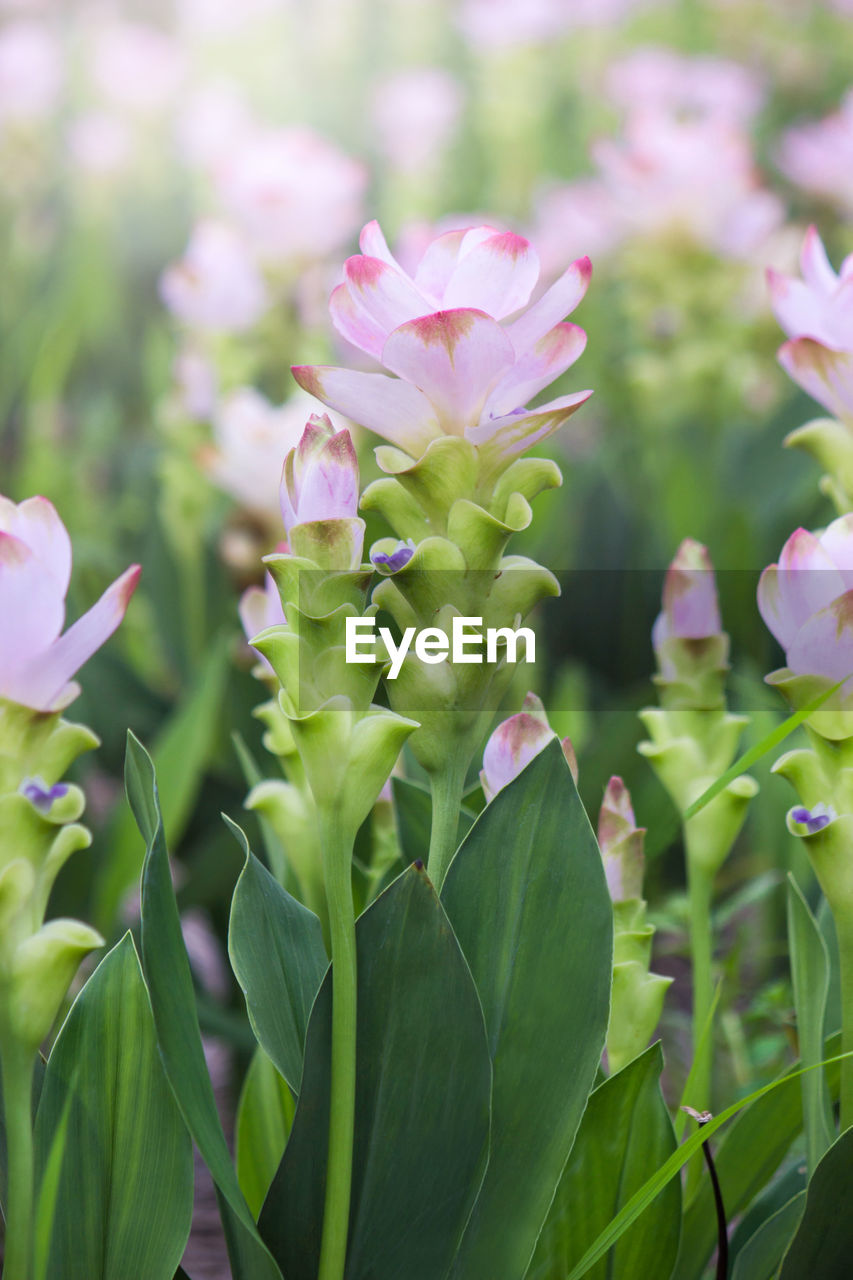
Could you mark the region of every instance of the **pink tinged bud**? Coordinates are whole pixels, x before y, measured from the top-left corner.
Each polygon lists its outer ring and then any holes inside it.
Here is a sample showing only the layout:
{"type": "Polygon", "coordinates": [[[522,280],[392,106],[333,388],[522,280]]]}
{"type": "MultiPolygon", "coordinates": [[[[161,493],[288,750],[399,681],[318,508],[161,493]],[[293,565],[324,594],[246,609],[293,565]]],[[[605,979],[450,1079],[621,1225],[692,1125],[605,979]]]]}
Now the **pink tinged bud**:
{"type": "Polygon", "coordinates": [[[758,586],[758,606],[763,620],[785,651],[787,665],[795,674],[824,676],[834,681],[844,679],[853,673],[853,514],[839,517],[818,535],[799,528],[785,543],[778,562],[764,570],[758,586]]]}
{"type": "MultiPolygon", "coordinates": [[[[494,730],[485,748],[480,779],[487,801],[492,800],[497,793],[522,772],[526,765],[556,737],[548,722],[541,700],[534,693],[528,693],[525,698],[522,711],[504,721],[494,730]]],[[[566,737],[561,745],[573,777],[577,783],[577,761],[571,741],[566,737]]]]}
{"type": "Polygon", "coordinates": [[[326,415],[312,415],[305,427],[298,445],[288,453],[285,460],[280,489],[281,511],[288,535],[294,525],[326,520],[351,519],[357,515],[359,491],[358,459],[348,430],[336,431],[326,415]]]}
{"type": "Polygon", "coordinates": [[[643,843],[646,829],[637,827],[629,792],[621,778],[613,776],[608,783],[600,811],[598,826],[598,839],[611,898],[615,902],[641,898],[644,863],[643,843]]]}
{"type": "Polygon", "coordinates": [[[39,496],[16,505],[0,495],[0,642],[0,696],[39,710],[57,710],[67,705],[80,691],[71,678],[116,629],[122,619],[141,572],[139,566],[132,566],[108,588],[100,600],[62,635],[65,612],[65,601],[71,570],[71,547],[68,534],[51,503],[39,496]]]}
{"type": "Polygon", "coordinates": [[[654,625],[652,634],[653,646],[658,652],[663,642],[673,637],[684,639],[702,639],[719,634],[722,630],[713,566],[706,548],[695,540],[684,539],[666,574],[663,592],[663,608],[654,625]]]}

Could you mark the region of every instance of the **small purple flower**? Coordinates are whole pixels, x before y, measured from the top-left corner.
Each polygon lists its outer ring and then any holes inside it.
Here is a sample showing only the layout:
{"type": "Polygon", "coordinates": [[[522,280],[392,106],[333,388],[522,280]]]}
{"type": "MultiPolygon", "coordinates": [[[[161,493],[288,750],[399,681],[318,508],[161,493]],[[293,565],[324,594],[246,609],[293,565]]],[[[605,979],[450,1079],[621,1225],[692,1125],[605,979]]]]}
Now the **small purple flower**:
{"type": "Polygon", "coordinates": [[[795,807],[791,812],[791,817],[796,823],[805,826],[809,835],[813,834],[821,830],[837,817],[836,812],[829,806],[820,801],[811,811],[804,806],[795,807]]]}
{"type": "Polygon", "coordinates": [[[55,800],[61,799],[68,793],[68,785],[63,783],[57,783],[49,787],[40,776],[32,778],[25,778],[21,784],[19,790],[33,805],[42,814],[48,814],[55,800]]]}
{"type": "Polygon", "coordinates": [[[395,573],[404,567],[410,560],[416,548],[413,539],[409,538],[404,542],[400,541],[391,553],[377,552],[371,552],[371,560],[374,566],[384,568],[390,574],[395,573]]]}

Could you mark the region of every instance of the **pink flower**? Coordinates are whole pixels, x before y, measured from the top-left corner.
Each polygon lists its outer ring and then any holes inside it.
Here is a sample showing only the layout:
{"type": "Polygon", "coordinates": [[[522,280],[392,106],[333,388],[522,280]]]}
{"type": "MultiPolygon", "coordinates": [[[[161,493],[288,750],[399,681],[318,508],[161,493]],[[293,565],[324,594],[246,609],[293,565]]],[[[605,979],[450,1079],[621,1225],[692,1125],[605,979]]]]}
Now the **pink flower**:
{"type": "Polygon", "coordinates": [[[713,117],[683,119],[664,110],[647,108],[634,111],[627,121],[622,141],[603,140],[592,149],[602,180],[618,208],[626,235],[680,235],[734,259],[749,257],[782,222],[785,213],[781,202],[759,184],[748,139],[732,121],[713,117]]]}
{"type": "MultiPolygon", "coordinates": [[[[557,736],[550,727],[541,701],[534,693],[528,693],[524,700],[522,711],[499,724],[490,737],[485,749],[480,779],[487,801],[491,801],[498,792],[522,772],[525,766],[557,736]]],[[[577,763],[571,740],[565,737],[561,745],[573,776],[577,782],[577,763]]]]}
{"type": "Polygon", "coordinates": [[[381,84],[375,96],[373,113],[375,125],[385,155],[396,168],[407,173],[415,173],[433,166],[449,141],[462,107],[462,94],[458,83],[449,73],[438,68],[423,67],[394,74],[381,84]]]}
{"type": "Polygon", "coordinates": [[[62,83],[62,56],[57,41],[44,23],[22,19],[7,25],[0,33],[0,121],[32,121],[41,119],[49,113],[56,103],[62,83]]]}
{"type": "Polygon", "coordinates": [[[364,167],[318,135],[303,127],[260,131],[247,137],[219,171],[219,188],[224,205],[261,256],[268,261],[294,261],[317,259],[337,250],[348,241],[360,221],[367,176],[364,167]]]}
{"type": "Polygon", "coordinates": [[[663,608],[653,626],[652,639],[655,650],[659,654],[665,641],[673,637],[689,640],[706,638],[719,634],[722,630],[713,566],[706,548],[695,540],[687,538],[682,542],[666,574],[663,592],[663,608]]]}
{"type": "Polygon", "coordinates": [[[813,225],[808,229],[801,251],[802,281],[769,269],[768,278],[772,304],[777,320],[790,338],[809,337],[835,350],[853,350],[853,253],[844,259],[838,275],[832,268],[817,230],[813,225]]]}
{"type": "Polygon", "coordinates": [[[181,409],[190,419],[203,421],[211,418],[216,405],[218,382],[216,370],[210,361],[199,351],[187,346],[176,357],[172,365],[173,376],[177,387],[181,409]]]}
{"type": "Polygon", "coordinates": [[[228,163],[230,157],[250,136],[253,128],[250,110],[239,88],[231,83],[219,81],[200,87],[183,106],[177,125],[178,138],[184,155],[191,165],[215,173],[228,163]]]}
{"type": "Polygon", "coordinates": [[[105,112],[90,112],[76,118],[69,126],[67,140],[69,156],[74,165],[86,175],[107,176],[120,171],[126,165],[131,153],[131,135],[124,121],[105,112]]]}
{"type": "Polygon", "coordinates": [[[806,235],[801,254],[802,281],[770,270],[768,276],[771,298],[777,319],[790,338],[779,350],[779,361],[792,379],[839,419],[853,422],[853,254],[844,259],[839,275],[833,270],[816,229],[811,226],[806,235]]]}
{"type": "Polygon", "coordinates": [[[783,138],[778,165],[790,180],[806,190],[837,205],[849,215],[853,213],[853,90],[849,90],[839,110],[822,120],[797,126],[788,131],[783,138]]]}
{"type": "Polygon", "coordinates": [[[278,518],[280,511],[279,489],[285,457],[300,442],[307,417],[322,407],[302,392],[298,392],[281,406],[275,406],[253,388],[243,387],[232,392],[222,400],[214,416],[215,447],[204,453],[202,462],[212,479],[244,507],[264,517],[278,518]]]}
{"type": "Polygon", "coordinates": [[[726,59],[709,56],[683,56],[668,48],[647,46],[638,48],[611,63],[605,77],[606,89],[612,101],[625,110],[650,109],[699,117],[711,116],[746,124],[760,109],[764,96],[763,87],[748,67],[726,59]]]}
{"type": "MultiPolygon", "coordinates": [[[[252,586],[246,589],[241,596],[238,608],[242,627],[247,641],[250,642],[263,631],[275,625],[287,625],[279,592],[271,575],[268,571],[264,580],[264,587],[252,586]]],[[[274,670],[266,658],[256,650],[252,652],[265,676],[274,676],[274,670]]],[[[278,549],[286,551],[286,544],[282,544],[278,549]]]]}
{"type": "Polygon", "coordinates": [[[109,102],[117,106],[143,114],[160,111],[171,102],[179,88],[185,72],[184,56],[179,46],[164,32],[153,26],[137,22],[123,21],[110,24],[96,32],[93,51],[92,73],[95,83],[109,102]]]}
{"type": "Polygon", "coordinates": [[[243,240],[233,229],[222,223],[203,221],[195,227],[183,258],[164,272],[160,282],[161,297],[171,312],[179,319],[193,328],[213,333],[240,332],[253,326],[267,308],[267,298],[264,282],[243,240]]]}
{"type": "Polygon", "coordinates": [[[40,711],[63,710],[81,691],[72,677],[119,626],[139,578],[140,566],[132,566],[106,590],[98,602],[61,636],[65,615],[65,599],[71,574],[71,543],[67,532],[51,503],[42,497],[33,497],[17,505],[0,495],[0,618],[0,696],[40,711]]]}
{"type": "Polygon", "coordinates": [[[523,406],[578,359],[587,341],[582,328],[562,321],[584,296],[592,270],[588,258],[578,259],[533,306],[527,306],[539,273],[538,257],[527,239],[486,226],[444,233],[430,243],[412,276],[406,273],[390,252],[376,221],[363,228],[360,241],[362,254],[347,260],[344,281],[332,294],[330,306],[333,322],[342,336],[398,377],[319,366],[295,367],[296,380],[314,396],[417,457],[441,434],[462,435],[501,459],[519,453],[549,435],[592,394],[580,391],[527,411],[523,406]]]}
{"type": "Polygon", "coordinates": [[[637,827],[629,791],[620,777],[614,776],[609,780],[600,810],[597,836],[612,902],[618,902],[641,898],[644,863],[643,843],[646,829],[637,827]]]}
{"type": "Polygon", "coordinates": [[[336,431],[327,415],[312,415],[305,426],[297,446],[291,449],[285,460],[280,489],[281,511],[287,534],[296,525],[331,520],[348,520],[356,517],[359,497],[359,478],[358,461],[349,431],[345,429],[336,431]]]}
{"type": "Polygon", "coordinates": [[[785,651],[787,667],[796,675],[818,675],[837,681],[853,674],[853,514],[835,519],[824,531],[816,535],[801,528],[795,531],[784,545],[777,564],[770,565],[762,574],[758,589],[758,605],[763,620],[785,651]]]}

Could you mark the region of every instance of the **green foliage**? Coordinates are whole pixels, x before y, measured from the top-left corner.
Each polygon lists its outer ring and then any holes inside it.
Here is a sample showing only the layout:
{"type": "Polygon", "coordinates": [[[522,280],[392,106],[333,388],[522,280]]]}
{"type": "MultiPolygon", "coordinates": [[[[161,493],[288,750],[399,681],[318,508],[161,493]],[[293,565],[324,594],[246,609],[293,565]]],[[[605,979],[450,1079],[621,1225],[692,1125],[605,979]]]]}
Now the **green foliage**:
{"type": "Polygon", "coordinates": [[[257,1219],[283,1154],[292,1123],[295,1107],[294,1097],[283,1078],[260,1045],[253,1056],[245,1078],[238,1105],[236,1120],[236,1164],[239,1183],[253,1216],[257,1219]]]}
{"type": "Polygon", "coordinates": [[[250,1021],[260,1044],[293,1091],[298,1094],[302,1075],[304,1042],[310,1011],[328,964],[319,918],[286,892],[252,854],[241,828],[225,819],[246,853],[246,862],[233,894],[229,933],[229,954],[234,972],[246,998],[250,1021]]]}
{"type": "MultiPolygon", "coordinates": [[[[796,881],[789,874],[788,885],[788,935],[800,1055],[803,1066],[813,1066],[823,1058],[824,1026],[830,976],[828,949],[815,919],[796,881]]],[[[825,1078],[822,1071],[814,1070],[801,1077],[803,1096],[803,1118],[809,1176],[813,1173],[819,1161],[834,1140],[835,1130],[825,1078]]]]}
{"type": "MultiPolygon", "coordinates": [[[[411,866],[364,913],[356,923],[358,966],[358,1030],[353,1180],[346,1276],[430,1280],[447,1274],[482,1180],[488,1152],[491,1069],[482,1013],[470,973],[441,905],[423,871],[411,866]]],[[[288,1280],[316,1280],[322,1218],[328,1132],[331,1023],[331,970],[323,982],[312,1012],[306,1044],[304,1080],[289,1141],[260,1218],[261,1230],[288,1280]]]]}
{"type": "MultiPolygon", "coordinates": [[[[596,1237],[638,1189],[676,1149],[676,1139],[659,1083],[663,1060],[659,1042],[593,1091],[525,1280],[562,1280],[596,1237]]],[[[667,1280],[677,1257],[681,1224],[681,1186],[674,1178],[620,1239],[613,1249],[587,1272],[591,1280],[608,1280],[612,1277],[654,1276],[656,1280],[667,1280]]]]}
{"type": "Polygon", "coordinates": [[[44,1248],[45,1273],[54,1280],[126,1280],[129,1275],[144,1275],[147,1280],[170,1280],[181,1258],[190,1229],[193,1180],[191,1142],[162,1069],[148,997],[132,937],[128,933],[98,967],[73,1005],[48,1060],[35,1128],[37,1178],[56,1181],[41,1212],[50,1220],[49,1246],[44,1248]],[[54,1137],[64,1132],[61,1161],[53,1149],[54,1137]]]}
{"type": "Polygon", "coordinates": [[[129,802],[147,847],[142,880],[142,966],[150,994],[160,1053],[166,1073],[186,1124],[214,1179],[235,1280],[280,1280],[279,1271],[262,1242],[239,1185],[217,1111],[211,1082],[204,1058],[189,962],[185,949],[171,877],[153,764],[144,747],[129,733],[126,768],[126,783],[129,802]]]}
{"type": "Polygon", "coordinates": [[[853,1216],[850,1212],[851,1194],[853,1190],[853,1129],[847,1129],[829,1149],[818,1166],[809,1184],[802,1220],[784,1259],[779,1280],[799,1280],[811,1276],[826,1280],[841,1280],[849,1274],[850,1260],[853,1255],[853,1216]]]}
{"type": "Polygon", "coordinates": [[[486,1275],[492,1280],[515,1280],[527,1266],[570,1150],[599,1063],[607,1026],[612,955],[612,911],[599,850],[558,741],[552,742],[495,798],[478,818],[450,865],[441,898],[474,978],[485,1015],[494,1073],[491,1150],[485,1181],[463,1240],[453,1276],[470,1280],[486,1275]]]}

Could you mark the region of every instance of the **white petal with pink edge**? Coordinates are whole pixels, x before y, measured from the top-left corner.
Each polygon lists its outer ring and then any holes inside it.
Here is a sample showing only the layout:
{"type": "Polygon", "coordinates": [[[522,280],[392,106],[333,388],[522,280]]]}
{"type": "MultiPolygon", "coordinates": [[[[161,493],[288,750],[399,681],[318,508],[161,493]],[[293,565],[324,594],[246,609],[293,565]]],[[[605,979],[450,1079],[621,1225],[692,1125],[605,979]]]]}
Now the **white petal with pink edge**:
{"type": "Polygon", "coordinates": [[[583,257],[572,263],[558,280],[530,307],[506,328],[519,357],[526,352],[560,321],[572,312],[584,297],[592,274],[592,266],[588,257],[583,257]]]}
{"type": "Polygon", "coordinates": [[[470,442],[480,447],[482,456],[487,460],[493,459],[496,463],[521,453],[550,436],[592,396],[592,390],[584,390],[573,394],[558,398],[542,406],[528,411],[492,419],[485,419],[475,427],[468,430],[466,436],[470,442]]]}
{"type": "Polygon", "coordinates": [[[0,531],[0,692],[15,700],[24,701],[14,695],[20,673],[31,657],[47,648],[58,636],[64,620],[64,593],[60,590],[56,579],[44,569],[38,556],[23,540],[12,534],[0,531]]]}
{"type": "Polygon", "coordinates": [[[52,503],[46,498],[38,496],[27,499],[17,505],[0,495],[0,529],[21,539],[33,552],[44,569],[54,577],[63,597],[67,591],[71,576],[72,553],[70,537],[52,503]]]}
{"type": "Polygon", "coordinates": [[[564,322],[555,326],[526,353],[514,365],[491,392],[483,411],[490,416],[501,416],[524,406],[572,365],[582,353],[586,345],[587,337],[583,329],[569,322],[564,322]]]}
{"type": "Polygon", "coordinates": [[[793,380],[815,399],[837,417],[846,421],[853,421],[853,351],[838,352],[808,338],[799,338],[783,344],[778,353],[779,362],[793,380]]]}
{"type": "Polygon", "coordinates": [[[363,254],[380,259],[384,262],[402,272],[401,268],[391,252],[377,220],[372,220],[363,227],[359,237],[359,246],[363,254]]]}
{"type": "Polygon", "coordinates": [[[500,377],[513,366],[515,357],[512,345],[501,326],[489,316],[475,309],[458,308],[415,319],[395,330],[390,336],[383,351],[383,365],[420,389],[434,406],[443,430],[448,434],[460,435],[478,421],[487,396],[500,377]]]}
{"type": "Polygon", "coordinates": [[[408,321],[425,314],[431,310],[431,304],[415,287],[406,275],[379,259],[362,255],[349,258],[345,265],[345,282],[354,300],[386,335],[408,321]]]}
{"type": "Polygon", "coordinates": [[[461,248],[459,259],[448,281],[444,292],[443,305],[447,308],[465,307],[478,309],[499,320],[512,314],[528,302],[539,275],[539,258],[527,240],[511,232],[493,234],[469,249],[470,233],[466,236],[461,248]]]}
{"type": "Polygon", "coordinates": [[[800,675],[822,675],[836,682],[853,675],[853,591],[848,591],[837,598],[827,607],[816,613],[799,631],[787,652],[787,663],[794,673],[800,675]]]}
{"type": "Polygon", "coordinates": [[[414,283],[421,292],[433,300],[436,308],[443,306],[444,292],[457,263],[462,244],[467,232],[463,229],[446,232],[431,242],[425,251],[415,272],[414,283]]]}
{"type": "Polygon", "coordinates": [[[432,439],[442,434],[435,411],[425,395],[409,383],[378,373],[368,373],[327,366],[302,366],[291,369],[296,381],[319,400],[417,458],[422,454],[432,439]]]}
{"type": "Polygon", "coordinates": [[[334,327],[345,340],[380,362],[382,349],[387,338],[387,331],[370,315],[353,294],[348,283],[342,283],[333,290],[329,302],[329,310],[334,327]]]}
{"type": "Polygon", "coordinates": [[[844,579],[831,558],[814,534],[800,527],[786,541],[779,558],[778,571],[779,590],[782,608],[786,616],[795,620],[797,627],[802,626],[813,614],[827,606],[845,590],[844,579]]]}
{"type": "Polygon", "coordinates": [[[44,651],[32,657],[21,671],[19,677],[26,705],[49,710],[64,703],[69,681],[81,667],[114,632],[122,621],[130,599],[137,585],[141,570],[138,565],[133,565],[108,588],[95,605],[44,651]]]}
{"type": "Polygon", "coordinates": [[[803,276],[807,284],[812,288],[828,294],[834,291],[838,284],[839,278],[831,265],[820,237],[815,226],[810,225],[806,233],[801,250],[800,263],[803,276]]]}
{"type": "Polygon", "coordinates": [[[779,585],[778,565],[773,564],[764,569],[759,580],[757,595],[758,608],[764,623],[785,651],[796,636],[800,624],[797,616],[786,608],[781,596],[779,585]]]}

